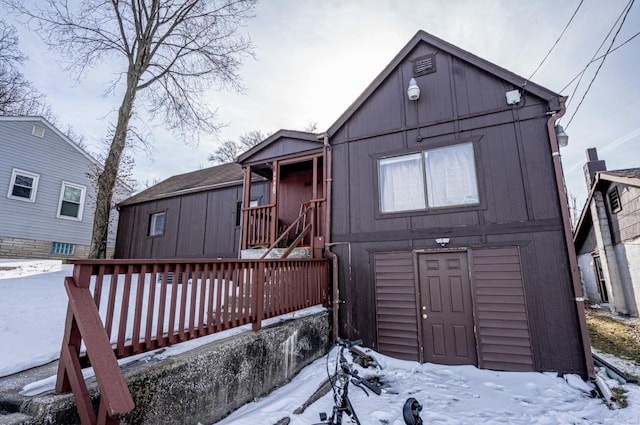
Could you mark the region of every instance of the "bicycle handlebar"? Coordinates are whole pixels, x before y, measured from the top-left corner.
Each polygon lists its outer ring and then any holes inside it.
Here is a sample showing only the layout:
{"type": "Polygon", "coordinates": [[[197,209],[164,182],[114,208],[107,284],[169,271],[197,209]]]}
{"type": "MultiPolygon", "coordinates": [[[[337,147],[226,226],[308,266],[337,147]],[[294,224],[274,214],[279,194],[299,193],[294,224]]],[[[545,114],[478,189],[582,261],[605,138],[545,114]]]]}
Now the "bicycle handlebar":
{"type": "Polygon", "coordinates": [[[352,378],[352,382],[356,385],[358,385],[362,384],[377,395],[381,395],[381,389],[377,386],[373,384],[366,379],[361,378],[356,376],[356,377],[352,378]]]}
{"type": "Polygon", "coordinates": [[[336,343],[338,345],[342,347],[349,348],[354,347],[352,346],[362,345],[363,341],[360,339],[349,341],[351,340],[338,339],[336,343]]]}

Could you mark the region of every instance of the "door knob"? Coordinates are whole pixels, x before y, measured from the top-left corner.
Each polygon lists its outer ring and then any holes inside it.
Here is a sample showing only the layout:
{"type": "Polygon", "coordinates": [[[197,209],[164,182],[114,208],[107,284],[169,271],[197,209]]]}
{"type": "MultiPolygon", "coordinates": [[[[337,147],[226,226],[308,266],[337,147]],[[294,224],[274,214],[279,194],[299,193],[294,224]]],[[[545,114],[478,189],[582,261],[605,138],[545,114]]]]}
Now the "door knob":
{"type": "Polygon", "coordinates": [[[428,315],[425,313],[423,313],[422,316],[423,319],[427,319],[428,315]]]}

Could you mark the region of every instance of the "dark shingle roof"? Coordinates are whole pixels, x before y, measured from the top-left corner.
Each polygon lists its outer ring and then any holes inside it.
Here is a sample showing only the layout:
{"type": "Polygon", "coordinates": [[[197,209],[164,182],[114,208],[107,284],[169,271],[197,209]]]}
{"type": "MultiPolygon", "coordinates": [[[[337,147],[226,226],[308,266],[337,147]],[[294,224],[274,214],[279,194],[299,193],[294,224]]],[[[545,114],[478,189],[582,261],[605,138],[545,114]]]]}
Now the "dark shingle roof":
{"type": "Polygon", "coordinates": [[[243,172],[241,166],[236,163],[230,163],[173,176],[119,203],[119,206],[135,204],[174,196],[222,187],[240,185],[243,183],[243,172]]]}

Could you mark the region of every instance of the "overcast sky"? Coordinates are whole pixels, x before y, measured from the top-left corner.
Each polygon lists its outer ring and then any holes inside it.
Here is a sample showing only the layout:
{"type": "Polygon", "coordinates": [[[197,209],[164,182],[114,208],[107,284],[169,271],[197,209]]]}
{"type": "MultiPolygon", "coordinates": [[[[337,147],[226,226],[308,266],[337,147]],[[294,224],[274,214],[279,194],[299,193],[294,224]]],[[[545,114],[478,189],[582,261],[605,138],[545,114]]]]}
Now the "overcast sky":
{"type": "MultiPolygon", "coordinates": [[[[302,129],[314,121],[319,132],[326,130],[357,97],[419,29],[426,31],[526,78],[531,75],[560,34],[578,5],[579,0],[558,1],[554,0],[424,0],[416,1],[382,0],[343,1],[333,0],[264,0],[256,7],[255,18],[243,29],[255,43],[255,59],[247,58],[241,70],[245,93],[212,92],[208,101],[217,109],[220,121],[227,124],[219,134],[203,138],[197,146],[177,140],[159,128],[153,126],[152,155],[136,150],[135,178],[142,182],[158,180],[212,165],[206,159],[220,142],[252,130],[302,129]]],[[[592,64],[585,74],[575,95],[571,96],[576,84],[563,89],[589,63],[629,0],[585,0],[573,22],[550,56],[532,80],[552,90],[571,97],[563,124],[570,138],[568,147],[561,150],[568,190],[578,196],[580,209],[586,196],[582,167],[587,147],[597,147],[601,159],[605,159],[609,170],[640,166],[640,36],[609,55],[573,121],[567,126],[599,63],[592,64]]],[[[45,94],[63,125],[71,125],[94,150],[106,133],[107,122],[116,120],[115,113],[120,101],[120,93],[105,97],[108,65],[92,71],[79,83],[61,69],[55,53],[46,51],[38,38],[20,26],[21,47],[30,59],[23,73],[45,94]]],[[[640,31],[640,5],[634,5],[617,37],[616,47],[640,31]]],[[[600,52],[606,51],[611,41],[610,35],[600,52]]]]}

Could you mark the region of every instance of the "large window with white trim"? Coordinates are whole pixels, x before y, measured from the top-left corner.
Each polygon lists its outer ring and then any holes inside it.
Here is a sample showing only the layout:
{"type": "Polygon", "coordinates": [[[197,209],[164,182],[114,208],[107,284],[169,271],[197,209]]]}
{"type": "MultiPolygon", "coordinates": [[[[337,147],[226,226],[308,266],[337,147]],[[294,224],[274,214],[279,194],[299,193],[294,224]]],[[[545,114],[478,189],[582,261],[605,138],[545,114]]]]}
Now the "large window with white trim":
{"type": "Polygon", "coordinates": [[[86,190],[85,186],[75,184],[63,181],[59,201],[57,218],[62,218],[76,220],[82,220],[82,215],[86,190]]]}
{"type": "Polygon", "coordinates": [[[479,204],[479,197],[473,143],[464,143],[455,145],[408,154],[382,158],[378,160],[379,177],[380,209],[381,213],[391,213],[411,211],[432,208],[452,207],[479,204]]]}
{"type": "Polygon", "coordinates": [[[10,186],[9,184],[8,198],[31,202],[35,202],[38,183],[39,179],[39,175],[34,173],[13,168],[11,179],[10,186]]]}

